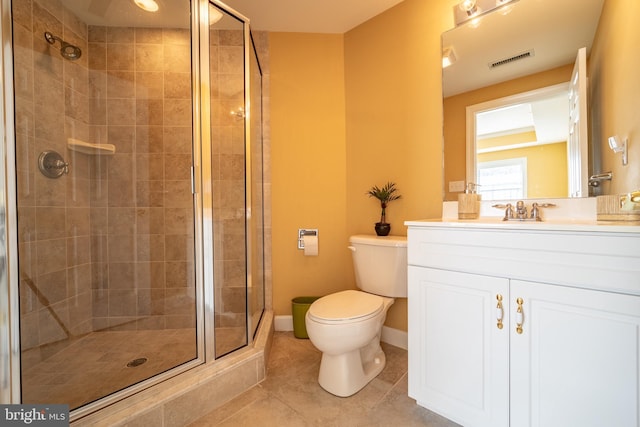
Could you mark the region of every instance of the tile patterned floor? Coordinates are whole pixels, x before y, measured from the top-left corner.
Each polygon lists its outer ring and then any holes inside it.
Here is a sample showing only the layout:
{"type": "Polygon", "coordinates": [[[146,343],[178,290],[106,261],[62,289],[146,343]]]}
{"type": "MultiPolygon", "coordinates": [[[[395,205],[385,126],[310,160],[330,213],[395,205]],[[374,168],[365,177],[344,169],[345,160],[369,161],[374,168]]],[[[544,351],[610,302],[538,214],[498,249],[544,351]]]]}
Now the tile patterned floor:
{"type": "Polygon", "coordinates": [[[276,332],[268,367],[266,380],[190,425],[192,427],[229,426],[289,427],[318,426],[326,427],[377,426],[403,426],[453,427],[458,425],[419,406],[407,396],[407,351],[382,343],[388,362],[382,373],[357,394],[347,398],[336,397],[323,390],[316,382],[321,356],[309,340],[296,339],[291,332],[276,332]]]}

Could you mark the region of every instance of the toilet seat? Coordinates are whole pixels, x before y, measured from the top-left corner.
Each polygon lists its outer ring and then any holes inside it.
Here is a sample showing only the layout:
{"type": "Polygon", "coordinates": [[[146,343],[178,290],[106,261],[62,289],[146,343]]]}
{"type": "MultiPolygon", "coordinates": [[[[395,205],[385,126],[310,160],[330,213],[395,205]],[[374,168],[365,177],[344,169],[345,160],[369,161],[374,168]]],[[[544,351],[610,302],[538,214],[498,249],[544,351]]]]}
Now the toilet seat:
{"type": "Polygon", "coordinates": [[[312,304],[308,311],[308,315],[310,319],[316,322],[326,324],[336,324],[358,322],[366,320],[377,315],[383,310],[384,304],[384,299],[380,296],[353,290],[347,290],[328,295],[319,299],[312,304]]]}

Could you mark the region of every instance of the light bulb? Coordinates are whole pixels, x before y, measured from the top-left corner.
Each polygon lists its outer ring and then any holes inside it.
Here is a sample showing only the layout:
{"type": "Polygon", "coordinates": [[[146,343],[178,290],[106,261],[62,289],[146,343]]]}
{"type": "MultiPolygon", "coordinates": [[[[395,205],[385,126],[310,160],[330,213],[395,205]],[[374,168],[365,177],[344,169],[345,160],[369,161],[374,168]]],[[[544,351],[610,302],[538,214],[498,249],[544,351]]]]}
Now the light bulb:
{"type": "Polygon", "coordinates": [[[155,12],[159,10],[159,7],[155,0],[133,0],[133,1],[136,5],[137,6],[143,10],[150,12],[155,12]]]}
{"type": "Polygon", "coordinates": [[[477,4],[476,0],[463,0],[459,5],[460,9],[465,12],[467,13],[467,15],[471,16],[476,13],[477,9],[477,4]]]}

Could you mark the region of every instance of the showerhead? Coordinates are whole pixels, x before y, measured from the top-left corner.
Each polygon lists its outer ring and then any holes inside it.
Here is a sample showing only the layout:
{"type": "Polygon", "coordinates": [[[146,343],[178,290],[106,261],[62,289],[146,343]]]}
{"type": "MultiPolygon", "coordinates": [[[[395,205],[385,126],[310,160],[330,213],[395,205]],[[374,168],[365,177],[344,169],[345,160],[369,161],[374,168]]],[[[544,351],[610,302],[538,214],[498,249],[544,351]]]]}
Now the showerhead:
{"type": "Polygon", "coordinates": [[[82,52],[80,48],[74,45],[70,44],[58,37],[54,35],[49,32],[45,32],[44,35],[45,39],[49,44],[54,45],[57,40],[60,44],[60,52],[62,56],[66,59],[71,60],[76,60],[80,58],[82,54],[82,52]]]}
{"type": "Polygon", "coordinates": [[[61,55],[65,58],[69,60],[76,60],[80,58],[82,54],[82,52],[80,48],[74,45],[69,44],[67,43],[63,43],[61,49],[60,48],[61,55]]]}

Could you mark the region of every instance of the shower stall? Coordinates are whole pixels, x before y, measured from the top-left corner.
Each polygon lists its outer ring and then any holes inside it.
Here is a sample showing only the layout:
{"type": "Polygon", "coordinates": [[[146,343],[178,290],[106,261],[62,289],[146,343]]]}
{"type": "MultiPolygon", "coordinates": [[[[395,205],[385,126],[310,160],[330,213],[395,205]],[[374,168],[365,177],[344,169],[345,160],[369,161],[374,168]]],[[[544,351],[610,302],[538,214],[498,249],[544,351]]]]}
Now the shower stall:
{"type": "Polygon", "coordinates": [[[265,225],[262,90],[262,71],[247,19],[216,0],[133,1],[129,0],[2,0],[2,113],[5,137],[2,212],[3,240],[0,285],[0,354],[1,360],[0,403],[68,404],[74,419],[197,366],[209,364],[251,344],[265,309],[265,225]],[[137,4],[157,4],[157,11],[145,10],[137,4]]]}

